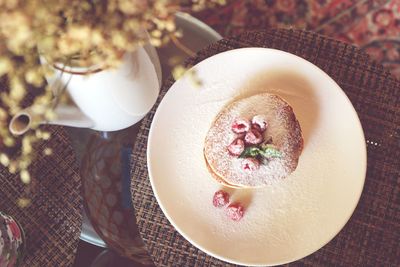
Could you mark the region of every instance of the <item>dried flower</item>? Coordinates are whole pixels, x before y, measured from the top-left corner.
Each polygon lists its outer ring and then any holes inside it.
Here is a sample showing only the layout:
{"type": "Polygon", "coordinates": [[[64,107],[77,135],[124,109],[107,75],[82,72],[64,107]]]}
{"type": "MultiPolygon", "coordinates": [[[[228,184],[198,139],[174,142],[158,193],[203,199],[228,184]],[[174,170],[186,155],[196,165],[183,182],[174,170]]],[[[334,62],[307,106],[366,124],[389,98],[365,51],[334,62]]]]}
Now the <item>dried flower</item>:
{"type": "MultiPolygon", "coordinates": [[[[176,40],[181,35],[175,24],[174,17],[175,12],[187,9],[198,10],[208,7],[224,4],[225,0],[110,0],[106,1],[94,0],[87,1],[73,0],[68,1],[48,0],[28,0],[24,1],[8,0],[0,0],[0,163],[12,173],[20,172],[21,180],[25,183],[30,183],[31,177],[27,169],[33,160],[35,145],[39,140],[46,140],[50,139],[50,134],[38,128],[41,120],[54,118],[54,98],[53,91],[45,82],[45,76],[49,74],[49,68],[41,64],[39,57],[45,58],[49,65],[56,63],[71,65],[88,66],[100,64],[104,64],[109,67],[117,66],[120,62],[122,53],[133,51],[138,47],[148,42],[156,46],[160,46],[171,40],[176,40]],[[33,129],[27,132],[21,137],[13,136],[8,130],[8,124],[12,116],[28,105],[34,113],[32,125],[33,129]],[[10,148],[18,147],[18,153],[10,153],[10,148]]],[[[51,154],[51,148],[45,148],[43,154],[47,155],[51,154]]],[[[183,71],[178,68],[175,72],[183,71]]]]}
{"type": "Polygon", "coordinates": [[[22,208],[28,207],[31,203],[31,200],[27,198],[18,198],[17,203],[18,206],[22,208]]]}

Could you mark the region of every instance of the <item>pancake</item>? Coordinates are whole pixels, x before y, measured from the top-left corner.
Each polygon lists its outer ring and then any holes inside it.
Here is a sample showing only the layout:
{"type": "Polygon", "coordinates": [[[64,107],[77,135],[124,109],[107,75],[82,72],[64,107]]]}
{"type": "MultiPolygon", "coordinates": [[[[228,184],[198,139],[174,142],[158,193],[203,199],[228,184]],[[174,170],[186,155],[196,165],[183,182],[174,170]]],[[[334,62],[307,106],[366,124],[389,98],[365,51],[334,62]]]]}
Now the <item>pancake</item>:
{"type": "Polygon", "coordinates": [[[211,126],[206,136],[204,148],[204,156],[207,167],[212,175],[217,181],[226,186],[236,188],[247,188],[262,187],[285,178],[289,176],[297,167],[299,158],[303,148],[303,140],[300,126],[290,105],[279,96],[267,93],[262,93],[245,98],[240,99],[224,107],[216,117],[211,126]],[[267,147],[271,147],[278,151],[275,156],[264,157],[259,155],[255,156],[232,154],[228,148],[233,142],[237,142],[238,138],[241,143],[245,142],[245,148],[252,148],[256,147],[256,150],[267,147]],[[263,142],[259,144],[249,144],[248,132],[252,131],[254,125],[255,132],[261,133],[263,142]],[[235,123],[238,121],[249,121],[251,128],[240,125],[240,128],[235,123]],[[264,118],[267,125],[261,130],[259,126],[260,117],[264,118]],[[258,163],[254,168],[248,168],[248,161],[258,163]],[[255,125],[250,123],[255,121],[255,125]]]}

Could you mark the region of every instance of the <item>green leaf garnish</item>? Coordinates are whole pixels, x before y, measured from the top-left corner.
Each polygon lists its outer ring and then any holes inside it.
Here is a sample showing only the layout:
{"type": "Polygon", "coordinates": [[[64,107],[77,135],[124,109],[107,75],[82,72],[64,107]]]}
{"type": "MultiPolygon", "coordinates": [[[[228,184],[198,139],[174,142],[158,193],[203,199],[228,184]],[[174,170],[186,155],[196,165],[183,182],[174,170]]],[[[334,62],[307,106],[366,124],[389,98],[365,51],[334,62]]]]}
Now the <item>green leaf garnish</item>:
{"type": "Polygon", "coordinates": [[[282,153],[274,146],[270,144],[265,144],[267,145],[263,145],[260,150],[260,155],[266,158],[280,158],[282,155],[282,153]]]}
{"type": "Polygon", "coordinates": [[[239,157],[241,158],[252,157],[254,158],[260,155],[260,149],[258,147],[252,146],[250,147],[245,148],[245,149],[241,154],[239,157]]]}
{"type": "Polygon", "coordinates": [[[270,144],[265,144],[260,147],[252,146],[245,148],[245,149],[241,154],[239,157],[242,158],[250,157],[254,158],[261,157],[259,156],[269,159],[274,158],[278,158],[282,156],[282,153],[274,146],[270,144]]]}

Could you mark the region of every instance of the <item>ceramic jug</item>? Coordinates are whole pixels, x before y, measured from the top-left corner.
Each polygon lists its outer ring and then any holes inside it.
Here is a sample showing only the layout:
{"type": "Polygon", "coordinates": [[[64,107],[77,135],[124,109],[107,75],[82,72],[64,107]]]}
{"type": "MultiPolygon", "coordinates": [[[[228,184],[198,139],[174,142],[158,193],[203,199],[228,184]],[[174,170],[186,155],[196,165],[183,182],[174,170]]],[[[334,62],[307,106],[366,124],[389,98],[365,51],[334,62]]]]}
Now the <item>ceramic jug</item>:
{"type": "MultiPolygon", "coordinates": [[[[137,48],[136,51],[124,54],[121,64],[116,68],[102,69],[95,66],[87,68],[52,65],[54,71],[51,77],[46,77],[48,83],[54,88],[61,88],[65,86],[67,92],[75,104],[70,105],[58,104],[54,110],[56,115],[54,121],[42,121],[44,123],[76,127],[83,127],[101,131],[114,131],[126,128],[136,123],[144,117],[155,103],[159,92],[161,80],[161,67],[155,49],[150,46],[137,48]]],[[[29,129],[34,113],[28,108],[17,113],[12,119],[9,126],[10,130],[13,134],[22,134],[29,129]]],[[[57,98],[57,90],[52,90],[57,98]]]]}

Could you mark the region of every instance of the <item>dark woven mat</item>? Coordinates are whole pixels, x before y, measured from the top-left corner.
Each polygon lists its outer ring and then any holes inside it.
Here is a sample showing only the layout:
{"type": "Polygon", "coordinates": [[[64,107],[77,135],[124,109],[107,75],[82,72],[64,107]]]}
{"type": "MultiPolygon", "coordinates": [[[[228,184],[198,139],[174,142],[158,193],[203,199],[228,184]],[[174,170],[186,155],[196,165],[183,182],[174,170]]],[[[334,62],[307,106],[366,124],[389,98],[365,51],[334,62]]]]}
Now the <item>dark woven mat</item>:
{"type": "MultiPolygon", "coordinates": [[[[350,220],[338,235],[322,249],[307,257],[289,265],[336,266],[400,266],[400,260],[400,167],[400,82],[392,76],[379,64],[373,61],[364,53],[355,47],[314,33],[297,30],[270,30],[263,32],[246,32],[235,38],[222,40],[200,51],[196,57],[189,59],[188,64],[193,65],[206,58],[224,51],[242,47],[266,47],[280,49],[297,55],[304,58],[318,66],[331,76],[345,92],[352,102],[361,120],[367,141],[368,155],[368,167],[365,185],[360,201],[350,220]]],[[[155,106],[148,116],[143,121],[134,148],[131,161],[132,173],[132,198],[141,235],[156,265],[161,266],[231,266],[210,256],[193,246],[174,230],[160,209],[153,194],[148,176],[146,158],[146,150],[148,133],[156,108],[155,106]]],[[[164,83],[157,105],[173,83],[172,78],[164,83]]]]}
{"type": "Polygon", "coordinates": [[[78,245],[82,221],[82,204],[81,181],[78,175],[78,169],[74,152],[65,132],[62,127],[46,127],[52,134],[51,140],[40,143],[37,151],[42,151],[45,146],[53,149],[53,155],[44,157],[40,152],[38,158],[33,161],[31,171],[32,181],[29,187],[23,186],[18,175],[11,175],[5,168],[0,168],[0,210],[12,216],[21,224],[26,237],[26,247],[25,256],[22,262],[22,266],[36,267],[59,266],[72,266],[78,245]],[[17,199],[22,195],[28,195],[31,199],[31,205],[26,208],[20,208],[16,205],[17,199]]]}

